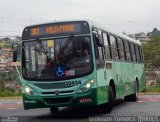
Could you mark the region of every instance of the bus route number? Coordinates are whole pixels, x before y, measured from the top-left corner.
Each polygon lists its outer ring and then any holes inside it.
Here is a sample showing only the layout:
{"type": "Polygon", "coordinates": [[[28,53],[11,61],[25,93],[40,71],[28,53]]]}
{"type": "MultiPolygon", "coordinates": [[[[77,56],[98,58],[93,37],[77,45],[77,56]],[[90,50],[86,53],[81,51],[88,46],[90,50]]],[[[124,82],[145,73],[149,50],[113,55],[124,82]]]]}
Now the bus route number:
{"type": "Polygon", "coordinates": [[[80,85],[81,83],[81,81],[67,81],[69,82],[65,82],[65,86],[71,86],[80,85]]]}

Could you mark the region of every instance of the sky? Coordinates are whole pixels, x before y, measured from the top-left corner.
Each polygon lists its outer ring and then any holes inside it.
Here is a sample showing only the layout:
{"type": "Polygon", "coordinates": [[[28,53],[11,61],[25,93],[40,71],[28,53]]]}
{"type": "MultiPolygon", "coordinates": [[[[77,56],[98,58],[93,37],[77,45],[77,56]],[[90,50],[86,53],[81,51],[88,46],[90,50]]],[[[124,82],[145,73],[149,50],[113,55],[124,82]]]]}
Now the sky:
{"type": "Polygon", "coordinates": [[[148,32],[152,31],[156,26],[160,31],[160,18],[159,14],[160,10],[160,0],[0,0],[0,37],[7,36],[21,36],[23,30],[25,26],[34,24],[38,23],[42,23],[61,20],[83,19],[87,19],[92,20],[96,22],[105,27],[118,32],[133,33],[144,32],[148,32]]]}

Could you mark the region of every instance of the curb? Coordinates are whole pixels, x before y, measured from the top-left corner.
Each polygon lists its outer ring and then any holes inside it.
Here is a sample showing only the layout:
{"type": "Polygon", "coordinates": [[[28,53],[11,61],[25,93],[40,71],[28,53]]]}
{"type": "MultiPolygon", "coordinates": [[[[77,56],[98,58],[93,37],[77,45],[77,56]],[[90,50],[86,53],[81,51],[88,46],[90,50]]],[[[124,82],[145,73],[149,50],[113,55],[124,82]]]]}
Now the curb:
{"type": "Polygon", "coordinates": [[[148,92],[145,92],[141,93],[138,94],[142,95],[160,95],[160,92],[152,92],[154,93],[148,92]]]}

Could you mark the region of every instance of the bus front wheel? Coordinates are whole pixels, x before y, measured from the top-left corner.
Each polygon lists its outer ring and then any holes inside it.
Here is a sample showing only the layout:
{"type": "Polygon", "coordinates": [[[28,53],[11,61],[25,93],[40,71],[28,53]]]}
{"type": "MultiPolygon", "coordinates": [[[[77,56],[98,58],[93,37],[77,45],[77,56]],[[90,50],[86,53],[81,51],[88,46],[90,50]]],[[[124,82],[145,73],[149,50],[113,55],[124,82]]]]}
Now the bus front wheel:
{"type": "Polygon", "coordinates": [[[52,107],[51,109],[50,107],[50,112],[51,114],[55,114],[58,113],[58,107],[52,107]]]}
{"type": "Polygon", "coordinates": [[[104,112],[109,113],[111,112],[114,105],[114,98],[115,100],[114,95],[113,89],[110,85],[109,87],[109,90],[108,103],[107,103],[103,105],[102,104],[103,110],[104,112]]]}

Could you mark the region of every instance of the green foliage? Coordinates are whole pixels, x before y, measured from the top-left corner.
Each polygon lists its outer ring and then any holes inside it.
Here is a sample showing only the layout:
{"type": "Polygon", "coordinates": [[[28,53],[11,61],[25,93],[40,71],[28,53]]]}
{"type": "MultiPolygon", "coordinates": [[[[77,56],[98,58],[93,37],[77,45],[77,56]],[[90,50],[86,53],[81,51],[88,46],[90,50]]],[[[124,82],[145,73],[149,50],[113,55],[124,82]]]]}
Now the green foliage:
{"type": "Polygon", "coordinates": [[[151,36],[153,37],[159,35],[160,35],[160,31],[156,28],[155,27],[151,33],[151,36]]]}
{"type": "Polygon", "coordinates": [[[156,82],[156,86],[160,87],[160,80],[159,78],[156,82]]]}
{"type": "Polygon", "coordinates": [[[2,92],[4,88],[4,85],[5,87],[4,81],[2,76],[0,76],[0,92],[2,92]]]}
{"type": "Polygon", "coordinates": [[[9,82],[14,82],[16,84],[20,84],[20,82],[18,76],[17,77],[15,71],[14,70],[9,74],[13,76],[9,77],[11,76],[7,77],[6,78],[6,74],[2,73],[1,75],[0,73],[0,97],[4,97],[17,96],[21,96],[21,89],[18,89],[14,88],[16,89],[10,88],[6,88],[5,86],[5,82],[8,80],[13,80],[9,82]],[[15,75],[12,74],[14,74],[15,72],[15,75]]]}
{"type": "Polygon", "coordinates": [[[144,55],[145,61],[145,65],[148,71],[157,70],[159,70],[160,68],[160,36],[156,36],[152,38],[151,41],[146,44],[143,45],[144,55]]]}
{"type": "Polygon", "coordinates": [[[9,88],[5,88],[5,89],[2,90],[4,91],[0,91],[0,97],[8,97],[17,96],[21,96],[22,95],[21,90],[22,89],[14,90],[9,88]]]}
{"type": "Polygon", "coordinates": [[[146,86],[143,92],[150,92],[148,93],[160,92],[160,86],[148,86],[147,88],[146,86]]]}
{"type": "Polygon", "coordinates": [[[0,42],[0,47],[7,47],[5,48],[10,47],[11,47],[11,44],[9,43],[4,42],[0,42]]]}

